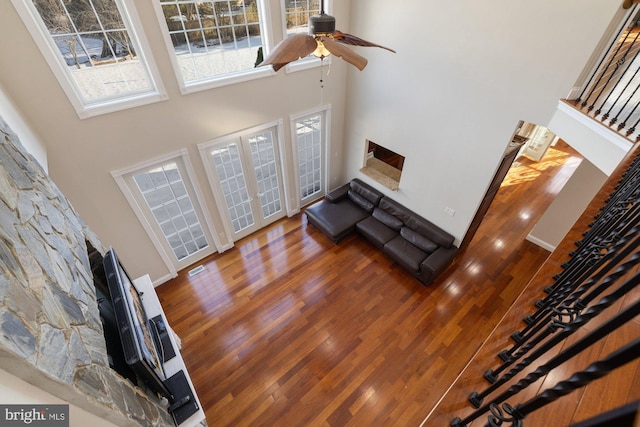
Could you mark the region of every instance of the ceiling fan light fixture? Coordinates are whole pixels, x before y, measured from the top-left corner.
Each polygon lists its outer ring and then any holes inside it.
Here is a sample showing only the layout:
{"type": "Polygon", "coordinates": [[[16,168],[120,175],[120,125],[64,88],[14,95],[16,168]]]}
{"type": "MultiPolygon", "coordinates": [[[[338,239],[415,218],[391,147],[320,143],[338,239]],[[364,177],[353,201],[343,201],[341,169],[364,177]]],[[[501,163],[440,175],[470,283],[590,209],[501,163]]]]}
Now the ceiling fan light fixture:
{"type": "Polygon", "coordinates": [[[257,66],[273,65],[273,70],[277,71],[289,63],[310,55],[317,57],[321,59],[333,55],[341,58],[362,71],[368,63],[367,59],[348,48],[347,45],[354,46],[365,46],[382,48],[395,53],[394,50],[365,40],[353,35],[335,30],[335,17],[324,13],[324,1],[321,0],[320,14],[310,17],[308,22],[309,28],[308,34],[298,33],[286,38],[277,45],[271,53],[261,62],[257,66]]]}
{"type": "Polygon", "coordinates": [[[322,59],[331,55],[331,52],[328,51],[324,45],[324,43],[318,38],[317,40],[316,38],[317,46],[317,47],[312,54],[313,55],[318,58],[322,59]]]}

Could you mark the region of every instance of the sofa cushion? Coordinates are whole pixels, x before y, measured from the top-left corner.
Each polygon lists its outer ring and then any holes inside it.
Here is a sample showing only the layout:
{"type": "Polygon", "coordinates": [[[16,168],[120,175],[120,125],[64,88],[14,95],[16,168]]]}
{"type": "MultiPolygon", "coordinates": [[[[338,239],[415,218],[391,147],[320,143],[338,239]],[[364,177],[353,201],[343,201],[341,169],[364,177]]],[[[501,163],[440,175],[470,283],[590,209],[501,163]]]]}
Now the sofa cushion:
{"type": "Polygon", "coordinates": [[[405,224],[406,225],[420,234],[427,237],[435,243],[440,246],[447,248],[451,247],[454,241],[454,237],[427,220],[414,214],[405,224]]]}
{"type": "Polygon", "coordinates": [[[349,199],[356,205],[365,211],[370,214],[373,211],[374,207],[373,203],[357,193],[349,190],[348,195],[349,199]]]}
{"type": "Polygon", "coordinates": [[[401,236],[397,236],[397,237],[388,242],[384,246],[384,252],[399,264],[410,271],[415,273],[420,271],[420,267],[423,260],[427,257],[427,253],[412,244],[401,236]]]}
{"type": "Polygon", "coordinates": [[[394,230],[399,231],[402,226],[403,226],[403,222],[399,219],[386,211],[379,208],[374,208],[373,213],[373,217],[384,224],[388,227],[394,230]]]}
{"type": "Polygon", "coordinates": [[[376,219],[372,216],[364,219],[356,224],[356,230],[361,234],[375,246],[381,249],[383,248],[385,243],[398,236],[398,232],[387,226],[376,219]]]}
{"type": "Polygon", "coordinates": [[[350,183],[350,188],[351,192],[355,193],[372,203],[375,206],[377,206],[383,196],[383,194],[374,188],[369,185],[358,179],[353,179],[350,183]]]}
{"type": "Polygon", "coordinates": [[[383,197],[380,202],[378,207],[388,213],[394,216],[406,224],[411,217],[415,215],[412,211],[401,205],[392,199],[387,197],[383,197]]]}
{"type": "Polygon", "coordinates": [[[428,254],[434,252],[438,247],[438,245],[426,237],[423,236],[410,228],[406,227],[402,227],[400,231],[400,235],[412,244],[424,251],[428,254]]]}
{"type": "Polygon", "coordinates": [[[322,200],[306,208],[305,213],[309,222],[320,230],[335,242],[339,241],[355,230],[355,224],[370,215],[346,199],[334,203],[332,203],[322,200]]]}

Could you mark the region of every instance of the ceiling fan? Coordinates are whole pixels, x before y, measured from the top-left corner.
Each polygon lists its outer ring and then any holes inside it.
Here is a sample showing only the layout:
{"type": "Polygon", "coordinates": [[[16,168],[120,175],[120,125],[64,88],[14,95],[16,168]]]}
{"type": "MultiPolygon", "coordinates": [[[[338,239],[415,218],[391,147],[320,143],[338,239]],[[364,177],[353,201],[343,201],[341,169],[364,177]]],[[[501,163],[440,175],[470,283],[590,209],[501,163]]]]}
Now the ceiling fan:
{"type": "Polygon", "coordinates": [[[343,45],[378,47],[396,53],[392,49],[364,40],[356,36],[341,32],[335,29],[335,18],[324,11],[324,1],[322,0],[320,6],[320,14],[309,17],[309,34],[296,34],[280,42],[270,54],[258,66],[272,65],[274,70],[277,71],[289,63],[312,54],[317,57],[322,59],[332,54],[339,57],[355,66],[360,70],[364,69],[368,63],[367,59],[343,45]]]}

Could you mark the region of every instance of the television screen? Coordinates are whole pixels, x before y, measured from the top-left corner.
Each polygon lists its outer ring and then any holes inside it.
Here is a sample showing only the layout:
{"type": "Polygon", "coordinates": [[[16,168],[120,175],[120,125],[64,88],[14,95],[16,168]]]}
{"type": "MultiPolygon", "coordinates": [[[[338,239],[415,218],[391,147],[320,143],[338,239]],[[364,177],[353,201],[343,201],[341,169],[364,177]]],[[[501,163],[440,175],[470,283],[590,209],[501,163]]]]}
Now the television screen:
{"type": "Polygon", "coordinates": [[[171,394],[163,382],[165,378],[162,368],[161,360],[154,343],[153,332],[142,302],[142,296],[135,287],[129,276],[111,247],[104,258],[104,266],[108,285],[112,300],[125,360],[129,364],[136,374],[150,389],[171,399],[171,394]]]}

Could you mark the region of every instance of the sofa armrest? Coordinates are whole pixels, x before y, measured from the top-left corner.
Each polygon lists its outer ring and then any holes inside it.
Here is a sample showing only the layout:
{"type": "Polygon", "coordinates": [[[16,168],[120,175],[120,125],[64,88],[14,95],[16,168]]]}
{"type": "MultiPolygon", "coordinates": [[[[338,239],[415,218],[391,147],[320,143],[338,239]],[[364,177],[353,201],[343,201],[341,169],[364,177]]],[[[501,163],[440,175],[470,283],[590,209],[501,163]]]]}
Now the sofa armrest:
{"type": "Polygon", "coordinates": [[[326,194],[325,198],[328,202],[335,203],[347,197],[348,192],[350,188],[350,183],[348,183],[326,194]]]}
{"type": "Polygon", "coordinates": [[[458,251],[458,247],[452,246],[448,248],[440,247],[426,258],[421,264],[421,271],[425,273],[428,271],[431,272],[429,282],[431,282],[451,264],[455,257],[458,251]]]}

